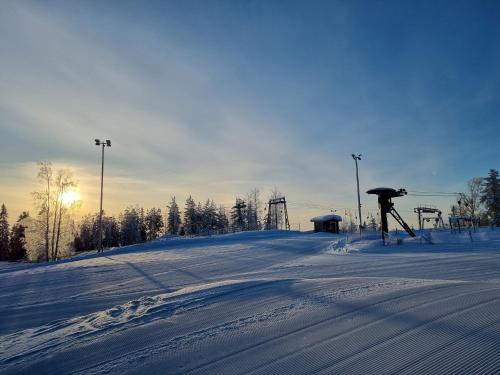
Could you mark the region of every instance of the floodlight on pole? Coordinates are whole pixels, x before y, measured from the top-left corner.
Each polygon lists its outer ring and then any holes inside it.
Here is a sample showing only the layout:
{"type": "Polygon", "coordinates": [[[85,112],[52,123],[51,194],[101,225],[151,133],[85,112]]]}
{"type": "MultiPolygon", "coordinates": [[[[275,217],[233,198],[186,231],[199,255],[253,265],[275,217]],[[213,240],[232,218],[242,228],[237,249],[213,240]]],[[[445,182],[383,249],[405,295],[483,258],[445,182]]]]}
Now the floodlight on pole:
{"type": "Polygon", "coordinates": [[[104,164],[104,148],[107,147],[111,147],[111,142],[110,140],[102,141],[101,143],[100,139],[95,139],[95,145],[98,146],[102,146],[101,172],[101,182],[100,199],[99,222],[99,233],[98,252],[102,252],[103,251],[102,240],[102,220],[103,208],[102,210],[103,202],[103,186],[104,164]]]}
{"type": "Polygon", "coordinates": [[[356,171],[357,191],[358,202],[359,226],[359,230],[361,236],[362,224],[361,208],[360,197],[359,183],[358,164],[358,160],[361,160],[361,154],[357,155],[353,154],[351,155],[355,162],[356,171]]]}

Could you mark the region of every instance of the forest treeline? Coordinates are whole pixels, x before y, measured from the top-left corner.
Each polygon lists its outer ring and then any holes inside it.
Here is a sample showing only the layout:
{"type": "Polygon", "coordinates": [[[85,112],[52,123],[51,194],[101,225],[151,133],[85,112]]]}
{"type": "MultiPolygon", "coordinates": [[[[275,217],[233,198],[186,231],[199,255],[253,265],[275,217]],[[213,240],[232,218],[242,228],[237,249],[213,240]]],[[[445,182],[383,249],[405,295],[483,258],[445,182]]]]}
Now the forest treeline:
{"type": "MultiPolygon", "coordinates": [[[[6,204],[0,206],[0,261],[15,261],[19,260],[40,261],[56,260],[78,252],[96,249],[98,245],[99,231],[99,214],[87,215],[77,220],[75,216],[80,202],[74,201],[64,203],[63,195],[78,185],[70,171],[62,169],[55,171],[49,161],[38,162],[38,177],[40,189],[32,194],[36,212],[32,217],[28,211],[22,213],[10,228],[6,204]]],[[[164,235],[195,236],[217,234],[249,230],[278,229],[283,222],[283,212],[279,210],[272,211],[270,220],[264,213],[265,209],[260,198],[259,190],[255,188],[245,195],[244,199],[236,198],[234,205],[229,209],[208,198],[204,203],[196,202],[190,195],[180,208],[175,196],[171,198],[164,210],[157,208],[146,209],[136,206],[130,206],[117,216],[103,215],[103,246],[107,248],[130,245],[155,239],[164,235]]],[[[458,194],[456,203],[451,208],[452,215],[476,218],[480,219],[482,225],[500,225],[500,179],[498,170],[492,168],[486,177],[475,177],[468,181],[466,191],[458,194]]],[[[275,189],[269,198],[276,198],[282,195],[275,189]]],[[[373,215],[369,227],[377,228],[373,215]]]]}
{"type": "MultiPolygon", "coordinates": [[[[25,259],[32,261],[56,260],[78,252],[96,249],[98,245],[99,233],[99,214],[90,214],[78,219],[74,217],[81,202],[76,201],[65,204],[61,196],[77,187],[77,183],[70,171],[62,169],[55,171],[49,161],[38,162],[38,177],[40,189],[31,194],[36,208],[36,215],[31,216],[27,211],[22,213],[12,227],[9,228],[7,207],[2,203],[0,214],[0,260],[15,261],[25,259]]],[[[116,216],[106,215],[103,211],[102,228],[102,243],[104,248],[130,245],[152,240],[164,235],[195,236],[227,233],[247,230],[276,229],[271,226],[283,223],[282,211],[277,210],[273,211],[269,226],[267,223],[268,217],[264,215],[264,208],[260,198],[259,190],[255,188],[241,198],[236,198],[234,206],[228,209],[222,205],[218,205],[211,199],[197,203],[190,195],[181,208],[175,197],[171,197],[164,210],[156,207],[147,209],[132,205],[116,216]]],[[[275,198],[281,195],[275,188],[270,197],[275,198]]]]}

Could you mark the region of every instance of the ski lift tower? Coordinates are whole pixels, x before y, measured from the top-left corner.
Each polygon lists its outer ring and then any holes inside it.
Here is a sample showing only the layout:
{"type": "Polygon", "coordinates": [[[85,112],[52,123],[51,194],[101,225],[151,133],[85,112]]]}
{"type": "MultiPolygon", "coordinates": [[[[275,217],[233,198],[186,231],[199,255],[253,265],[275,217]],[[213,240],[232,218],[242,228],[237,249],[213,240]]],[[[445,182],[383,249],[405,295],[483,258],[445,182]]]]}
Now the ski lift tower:
{"type": "Polygon", "coordinates": [[[243,226],[243,219],[242,210],[246,208],[247,207],[244,201],[237,197],[235,206],[233,207],[232,208],[236,210],[236,216],[237,224],[240,230],[240,231],[244,229],[243,226]]]}
{"type": "Polygon", "coordinates": [[[394,190],[396,189],[388,188],[381,187],[379,188],[375,188],[367,191],[366,194],[373,194],[378,196],[378,201],[381,215],[382,233],[382,238],[385,244],[385,234],[388,233],[388,227],[387,214],[391,214],[393,217],[403,228],[411,237],[416,237],[415,233],[412,230],[395,209],[394,207],[394,203],[392,203],[392,198],[401,197],[407,194],[405,189],[394,190]]]}
{"type": "Polygon", "coordinates": [[[419,225],[419,230],[425,229],[424,228],[424,221],[430,222],[431,218],[435,222],[436,226],[441,225],[442,228],[444,228],[444,223],[442,217],[442,211],[436,208],[431,206],[419,205],[418,207],[414,208],[414,212],[417,213],[418,217],[419,225]],[[425,213],[430,214],[434,214],[437,216],[428,217],[424,217],[421,215],[425,213]]]}
{"type": "Polygon", "coordinates": [[[271,230],[269,229],[274,229],[278,230],[279,216],[284,213],[284,219],[285,229],[289,231],[290,229],[290,225],[289,221],[288,216],[286,201],[285,197],[279,197],[277,198],[273,198],[269,200],[268,207],[268,213],[266,229],[271,230]],[[272,223],[272,219],[274,219],[275,223],[272,223]]]}

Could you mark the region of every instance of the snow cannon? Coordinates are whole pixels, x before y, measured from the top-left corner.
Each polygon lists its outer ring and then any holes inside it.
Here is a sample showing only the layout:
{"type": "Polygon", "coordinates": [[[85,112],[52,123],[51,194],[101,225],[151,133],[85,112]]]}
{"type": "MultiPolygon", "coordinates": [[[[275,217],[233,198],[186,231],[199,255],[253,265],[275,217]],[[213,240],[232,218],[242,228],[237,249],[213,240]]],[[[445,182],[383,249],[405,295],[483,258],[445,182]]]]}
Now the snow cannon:
{"type": "Polygon", "coordinates": [[[401,197],[407,194],[407,191],[404,189],[395,190],[397,189],[382,187],[378,188],[370,189],[365,193],[376,195],[378,196],[378,200],[381,216],[381,224],[382,238],[385,244],[385,234],[388,233],[388,227],[387,214],[391,214],[394,218],[403,228],[411,237],[416,237],[415,233],[412,230],[395,209],[391,198],[401,197]]]}

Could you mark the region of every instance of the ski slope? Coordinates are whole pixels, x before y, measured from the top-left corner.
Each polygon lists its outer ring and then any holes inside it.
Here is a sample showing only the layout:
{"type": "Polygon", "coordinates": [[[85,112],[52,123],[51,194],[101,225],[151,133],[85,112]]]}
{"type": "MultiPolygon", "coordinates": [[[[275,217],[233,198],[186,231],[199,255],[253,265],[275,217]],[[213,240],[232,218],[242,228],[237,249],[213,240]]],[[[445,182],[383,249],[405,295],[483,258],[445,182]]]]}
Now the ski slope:
{"type": "Polygon", "coordinates": [[[353,237],[348,242],[343,236],[293,232],[250,232],[205,238],[167,238],[149,243],[112,250],[101,254],[87,254],[48,265],[4,264],[0,266],[0,372],[8,374],[34,373],[39,374],[123,374],[355,374],[500,373],[500,232],[482,229],[476,233],[455,235],[443,232],[432,232],[433,244],[407,239],[403,245],[382,246],[378,236],[353,237]]]}

